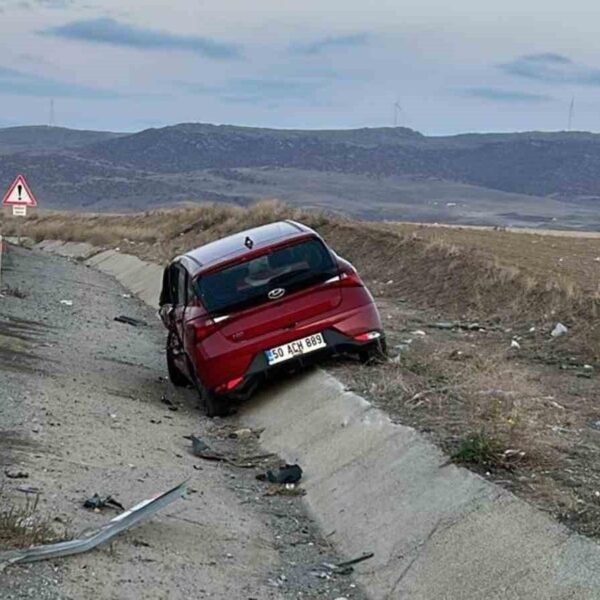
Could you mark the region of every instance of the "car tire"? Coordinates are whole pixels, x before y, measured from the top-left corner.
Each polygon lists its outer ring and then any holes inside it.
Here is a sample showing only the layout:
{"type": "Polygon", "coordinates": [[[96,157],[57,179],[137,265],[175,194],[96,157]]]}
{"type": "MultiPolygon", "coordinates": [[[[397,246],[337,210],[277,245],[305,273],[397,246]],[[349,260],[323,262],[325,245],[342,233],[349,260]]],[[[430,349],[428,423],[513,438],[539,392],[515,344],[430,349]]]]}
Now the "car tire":
{"type": "Polygon", "coordinates": [[[183,387],[189,385],[189,382],[187,378],[177,366],[176,367],[172,346],[172,333],[170,333],[167,340],[166,351],[166,359],[169,379],[174,386],[179,387],[183,387]]]}
{"type": "Polygon", "coordinates": [[[230,407],[225,398],[219,397],[205,388],[199,379],[191,362],[188,359],[188,368],[192,378],[193,378],[193,385],[197,392],[200,402],[204,409],[206,415],[210,418],[228,416],[230,413],[230,407]]]}
{"type": "Polygon", "coordinates": [[[230,413],[230,406],[226,399],[216,397],[212,392],[205,390],[203,400],[206,413],[209,418],[220,417],[227,417],[230,413]]]}
{"type": "Polygon", "coordinates": [[[387,357],[387,345],[385,339],[379,339],[376,343],[372,344],[367,348],[358,352],[360,362],[364,364],[385,360],[387,357]]]}

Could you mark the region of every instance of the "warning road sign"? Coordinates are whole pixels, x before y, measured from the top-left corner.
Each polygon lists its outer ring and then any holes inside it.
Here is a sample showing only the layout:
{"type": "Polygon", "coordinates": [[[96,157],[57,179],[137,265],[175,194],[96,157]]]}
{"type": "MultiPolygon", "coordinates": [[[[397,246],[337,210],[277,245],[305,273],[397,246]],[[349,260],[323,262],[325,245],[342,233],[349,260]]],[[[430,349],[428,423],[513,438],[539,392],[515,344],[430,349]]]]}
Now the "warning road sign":
{"type": "Polygon", "coordinates": [[[37,206],[37,202],[26,181],[24,175],[18,175],[15,180],[9,188],[8,191],[4,197],[2,204],[8,206],[37,206]]]}

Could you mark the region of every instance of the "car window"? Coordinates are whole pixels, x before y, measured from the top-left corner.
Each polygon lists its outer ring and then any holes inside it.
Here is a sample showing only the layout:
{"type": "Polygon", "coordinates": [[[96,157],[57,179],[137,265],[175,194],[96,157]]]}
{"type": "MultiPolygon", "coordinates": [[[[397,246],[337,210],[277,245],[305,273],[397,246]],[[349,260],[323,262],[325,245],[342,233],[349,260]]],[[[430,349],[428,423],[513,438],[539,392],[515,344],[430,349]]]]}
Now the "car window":
{"type": "Polygon", "coordinates": [[[211,313],[222,313],[255,305],[269,301],[268,293],[280,287],[287,294],[321,282],[337,274],[337,267],[329,251],[320,240],[312,239],[268,252],[245,263],[228,267],[201,277],[196,281],[196,290],[206,309],[211,313]]]}
{"type": "Polygon", "coordinates": [[[182,265],[178,265],[177,270],[177,296],[179,305],[187,305],[187,272],[182,265]]]}
{"type": "Polygon", "coordinates": [[[179,304],[178,283],[178,267],[174,263],[169,269],[169,284],[171,304],[175,306],[179,304]]]}

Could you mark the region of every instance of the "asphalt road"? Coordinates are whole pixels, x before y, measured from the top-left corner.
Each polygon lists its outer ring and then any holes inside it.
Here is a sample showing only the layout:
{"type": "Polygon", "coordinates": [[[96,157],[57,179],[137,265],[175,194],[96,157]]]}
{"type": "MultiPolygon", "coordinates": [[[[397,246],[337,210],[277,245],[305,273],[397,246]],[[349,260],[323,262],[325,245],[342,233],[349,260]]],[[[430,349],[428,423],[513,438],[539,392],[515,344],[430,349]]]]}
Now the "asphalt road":
{"type": "Polygon", "coordinates": [[[108,545],[83,555],[31,565],[9,567],[0,574],[0,598],[73,599],[133,599],[221,598],[225,599],[366,598],[349,575],[330,577],[321,564],[338,559],[326,538],[309,517],[299,497],[265,496],[266,485],[254,478],[267,464],[260,463],[255,469],[244,469],[200,460],[191,453],[186,435],[196,433],[217,449],[239,456],[261,452],[256,442],[228,438],[236,420],[210,421],[201,416],[192,390],[175,390],[167,381],[163,357],[164,331],[152,311],[130,296],[109,277],[75,262],[38,252],[10,247],[3,265],[0,305],[0,482],[4,502],[22,502],[27,495],[23,490],[39,490],[39,511],[58,528],[73,534],[111,519],[115,512],[94,513],[82,508],[83,499],[95,493],[112,495],[127,507],[189,478],[190,494],[136,529],[124,534],[108,545]],[[113,321],[120,314],[147,321],[147,326],[134,327],[113,321]],[[8,479],[5,470],[14,468],[28,473],[27,479],[8,479]]]}

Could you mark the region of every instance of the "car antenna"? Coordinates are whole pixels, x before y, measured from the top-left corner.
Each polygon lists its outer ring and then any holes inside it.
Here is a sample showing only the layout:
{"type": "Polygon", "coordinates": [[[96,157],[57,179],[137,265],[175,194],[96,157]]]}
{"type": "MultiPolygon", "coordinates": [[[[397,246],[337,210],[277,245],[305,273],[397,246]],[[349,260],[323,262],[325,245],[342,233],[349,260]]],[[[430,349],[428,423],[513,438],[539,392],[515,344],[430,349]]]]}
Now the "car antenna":
{"type": "Polygon", "coordinates": [[[254,244],[253,240],[248,236],[245,239],[244,244],[248,249],[252,249],[254,244]]]}

